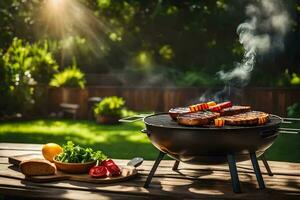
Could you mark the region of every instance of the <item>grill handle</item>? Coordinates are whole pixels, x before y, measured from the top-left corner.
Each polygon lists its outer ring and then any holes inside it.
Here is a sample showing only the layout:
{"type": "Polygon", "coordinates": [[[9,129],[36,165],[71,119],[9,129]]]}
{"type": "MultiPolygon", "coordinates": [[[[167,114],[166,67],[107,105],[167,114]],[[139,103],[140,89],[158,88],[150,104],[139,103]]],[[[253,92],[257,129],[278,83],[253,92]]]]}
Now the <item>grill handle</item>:
{"type": "Polygon", "coordinates": [[[118,120],[120,122],[124,122],[129,123],[139,121],[141,121],[146,117],[152,114],[137,114],[139,115],[135,115],[123,118],[118,120]]]}
{"type": "Polygon", "coordinates": [[[146,129],[142,129],[141,132],[144,133],[149,137],[150,137],[150,131],[149,131],[146,129]]]}
{"type": "Polygon", "coordinates": [[[273,130],[265,130],[260,132],[260,136],[263,138],[267,138],[265,139],[276,137],[279,135],[279,131],[277,130],[271,129],[273,130]]]}

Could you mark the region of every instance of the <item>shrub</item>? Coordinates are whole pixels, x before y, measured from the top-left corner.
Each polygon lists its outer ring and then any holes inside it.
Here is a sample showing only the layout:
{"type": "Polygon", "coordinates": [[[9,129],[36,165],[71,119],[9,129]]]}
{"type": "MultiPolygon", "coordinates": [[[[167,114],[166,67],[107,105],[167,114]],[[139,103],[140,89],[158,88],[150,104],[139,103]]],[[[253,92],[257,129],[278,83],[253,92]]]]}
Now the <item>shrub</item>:
{"type": "Polygon", "coordinates": [[[79,70],[76,66],[76,64],[71,65],[73,66],[67,68],[61,72],[54,75],[54,76],[50,83],[50,86],[57,87],[64,87],[62,86],[71,87],[75,87],[84,88],[85,86],[85,77],[83,72],[79,70]]]}
{"type": "Polygon", "coordinates": [[[11,45],[0,59],[1,77],[0,82],[1,100],[0,105],[1,111],[0,116],[5,114],[10,115],[15,113],[19,113],[23,114],[31,111],[36,101],[34,97],[36,92],[36,84],[47,84],[53,75],[58,70],[58,66],[51,53],[48,49],[48,46],[46,42],[40,42],[33,44],[29,43],[15,37],[11,45]]]}
{"type": "Polygon", "coordinates": [[[290,81],[291,84],[294,85],[300,85],[300,78],[295,72],[294,74],[293,72],[292,77],[290,81]]]}
{"type": "Polygon", "coordinates": [[[56,73],[58,69],[58,66],[50,51],[49,50],[47,42],[40,42],[32,44],[23,41],[22,39],[14,38],[14,39],[11,45],[3,56],[4,65],[8,74],[7,75],[10,83],[20,84],[23,82],[33,85],[36,83],[43,83],[48,84],[54,73],[56,73]]]}
{"type": "Polygon", "coordinates": [[[123,98],[115,96],[110,96],[112,97],[107,97],[103,98],[103,100],[95,105],[94,112],[96,115],[100,115],[115,116],[121,117],[124,109],[125,104],[125,100],[123,98]]]}
{"type": "Polygon", "coordinates": [[[299,103],[296,103],[292,104],[293,105],[287,107],[287,116],[290,117],[295,117],[297,118],[298,117],[299,119],[300,115],[300,105],[299,103]]]}
{"type": "Polygon", "coordinates": [[[215,79],[211,77],[212,76],[208,74],[203,72],[187,71],[187,72],[179,74],[176,79],[176,84],[179,86],[184,86],[188,87],[195,86],[208,86],[217,85],[218,83],[219,82],[215,79]]]}

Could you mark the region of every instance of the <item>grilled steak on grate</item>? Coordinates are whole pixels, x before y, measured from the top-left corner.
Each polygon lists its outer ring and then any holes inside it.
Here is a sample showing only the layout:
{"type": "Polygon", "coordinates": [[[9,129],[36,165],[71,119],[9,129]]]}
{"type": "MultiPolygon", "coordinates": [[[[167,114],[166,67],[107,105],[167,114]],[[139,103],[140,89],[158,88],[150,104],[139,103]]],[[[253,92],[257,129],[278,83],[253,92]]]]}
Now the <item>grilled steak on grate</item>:
{"type": "Polygon", "coordinates": [[[250,111],[252,112],[248,112],[236,115],[220,117],[225,120],[225,124],[230,125],[258,125],[265,124],[269,119],[269,114],[263,112],[257,111],[250,111]]]}
{"type": "Polygon", "coordinates": [[[250,106],[233,106],[231,107],[222,109],[220,112],[221,116],[237,115],[238,114],[249,112],[251,110],[250,106]]]}
{"type": "Polygon", "coordinates": [[[191,126],[199,126],[209,124],[209,122],[216,118],[217,118],[221,115],[218,113],[216,113],[208,111],[202,111],[198,112],[190,113],[186,114],[182,114],[178,115],[177,120],[178,123],[182,125],[191,126]]]}
{"type": "Polygon", "coordinates": [[[177,108],[171,108],[168,113],[169,113],[169,114],[173,120],[177,120],[178,115],[181,114],[185,114],[190,113],[190,109],[187,107],[179,107],[177,108]]]}

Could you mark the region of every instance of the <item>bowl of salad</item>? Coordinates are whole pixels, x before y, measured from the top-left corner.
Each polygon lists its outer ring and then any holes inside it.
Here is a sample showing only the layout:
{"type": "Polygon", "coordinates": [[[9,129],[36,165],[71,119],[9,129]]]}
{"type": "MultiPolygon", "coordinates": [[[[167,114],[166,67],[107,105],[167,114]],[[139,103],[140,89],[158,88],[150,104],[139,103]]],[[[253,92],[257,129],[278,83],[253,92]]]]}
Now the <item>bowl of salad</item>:
{"type": "Polygon", "coordinates": [[[107,159],[107,157],[100,151],[95,151],[91,148],[84,148],[74,144],[72,141],[68,141],[66,145],[63,145],[63,150],[61,153],[54,157],[53,161],[56,166],[58,170],[68,173],[75,174],[79,174],[88,173],[91,168],[96,165],[103,160],[107,159]]]}

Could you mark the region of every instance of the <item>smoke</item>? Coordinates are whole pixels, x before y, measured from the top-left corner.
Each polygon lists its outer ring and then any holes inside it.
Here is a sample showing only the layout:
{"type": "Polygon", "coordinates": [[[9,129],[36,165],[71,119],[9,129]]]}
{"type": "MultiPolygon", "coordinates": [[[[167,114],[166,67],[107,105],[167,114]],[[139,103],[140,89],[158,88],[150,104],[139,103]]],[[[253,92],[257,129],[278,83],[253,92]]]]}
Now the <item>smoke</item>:
{"type": "Polygon", "coordinates": [[[222,70],[217,73],[218,78],[224,82],[225,86],[222,90],[217,92],[207,91],[199,98],[201,102],[209,100],[221,101],[227,100],[232,96],[237,96],[241,94],[241,88],[245,87],[249,83],[251,76],[251,72],[253,71],[257,57],[284,50],[284,39],[290,27],[291,23],[289,15],[284,6],[282,0],[253,0],[251,4],[247,5],[246,10],[246,15],[248,19],[237,27],[237,33],[239,37],[239,41],[242,45],[244,50],[244,54],[241,62],[235,64],[235,68],[230,71],[226,72],[222,70]]]}
{"type": "Polygon", "coordinates": [[[239,25],[237,29],[237,33],[239,36],[239,42],[243,45],[244,51],[244,55],[242,61],[239,63],[237,63],[234,69],[228,72],[220,71],[217,74],[221,80],[230,85],[236,85],[237,83],[242,87],[247,85],[251,77],[251,73],[254,68],[257,56],[263,56],[271,52],[280,51],[284,49],[284,38],[290,26],[290,21],[288,13],[285,9],[282,0],[261,0],[259,1],[255,1],[251,4],[246,7],[246,14],[248,18],[245,22],[239,25]]]}

